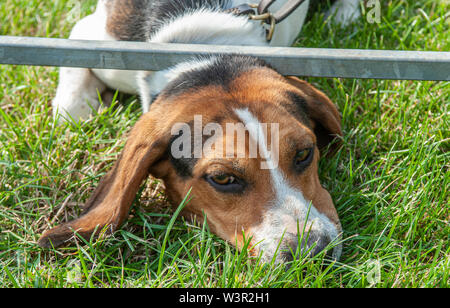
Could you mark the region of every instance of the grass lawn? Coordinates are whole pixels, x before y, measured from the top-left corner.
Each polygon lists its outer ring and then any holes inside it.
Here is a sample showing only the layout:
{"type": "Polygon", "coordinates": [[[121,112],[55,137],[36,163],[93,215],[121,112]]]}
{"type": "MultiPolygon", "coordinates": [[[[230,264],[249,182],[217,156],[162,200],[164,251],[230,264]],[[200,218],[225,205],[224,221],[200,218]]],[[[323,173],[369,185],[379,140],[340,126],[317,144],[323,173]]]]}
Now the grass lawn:
{"type": "MultiPolygon", "coordinates": [[[[245,250],[241,253],[204,228],[171,217],[174,210],[166,203],[161,183],[150,178],[137,196],[128,222],[111,237],[79,244],[75,247],[43,251],[35,244],[42,231],[80,215],[80,207],[90,195],[101,177],[113,164],[124,144],[126,133],[139,117],[140,109],[137,98],[118,95],[118,103],[79,125],[55,125],[52,118],[51,102],[57,85],[57,69],[44,67],[0,66],[0,287],[326,287],[448,287],[450,266],[449,223],[450,145],[449,112],[450,84],[445,82],[389,81],[312,78],[307,79],[328,94],[343,114],[344,145],[334,158],[320,161],[321,181],[332,195],[343,225],[345,242],[342,259],[333,265],[323,261],[324,256],[293,261],[290,267],[262,264],[248,258],[245,250]]],[[[382,0],[381,23],[369,24],[364,17],[354,25],[341,29],[328,27],[320,13],[311,16],[295,46],[332,48],[354,48],[450,51],[450,3],[444,0],[382,0]]],[[[78,15],[76,1],[1,0],[0,5],[0,35],[67,37],[78,15]]],[[[87,0],[80,6],[82,17],[92,11],[96,1],[87,0]]]]}

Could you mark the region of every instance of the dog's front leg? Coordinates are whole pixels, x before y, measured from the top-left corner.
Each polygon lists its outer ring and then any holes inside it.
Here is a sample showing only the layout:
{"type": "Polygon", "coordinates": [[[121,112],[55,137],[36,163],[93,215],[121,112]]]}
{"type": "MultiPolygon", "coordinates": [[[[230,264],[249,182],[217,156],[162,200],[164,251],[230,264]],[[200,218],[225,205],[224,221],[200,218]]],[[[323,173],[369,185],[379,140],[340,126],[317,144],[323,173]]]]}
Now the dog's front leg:
{"type": "MultiPolygon", "coordinates": [[[[106,85],[96,77],[90,69],[82,68],[60,68],[59,83],[57,88],[56,95],[53,101],[53,113],[55,117],[59,114],[61,115],[60,120],[67,120],[71,119],[78,121],[83,118],[88,118],[94,111],[98,109],[100,105],[98,93],[101,93],[106,90],[106,85]]],[[[101,39],[101,34],[96,33],[101,31],[105,19],[98,12],[82,19],[75,25],[70,34],[69,39],[80,40],[84,40],[101,39]]]]}
{"type": "Polygon", "coordinates": [[[59,82],[56,95],[53,101],[53,113],[55,117],[59,114],[61,116],[59,120],[67,120],[72,119],[77,122],[82,118],[86,119],[96,110],[99,108],[100,104],[98,94],[103,92],[107,87],[88,69],[72,68],[61,68],[60,73],[59,82]]]}

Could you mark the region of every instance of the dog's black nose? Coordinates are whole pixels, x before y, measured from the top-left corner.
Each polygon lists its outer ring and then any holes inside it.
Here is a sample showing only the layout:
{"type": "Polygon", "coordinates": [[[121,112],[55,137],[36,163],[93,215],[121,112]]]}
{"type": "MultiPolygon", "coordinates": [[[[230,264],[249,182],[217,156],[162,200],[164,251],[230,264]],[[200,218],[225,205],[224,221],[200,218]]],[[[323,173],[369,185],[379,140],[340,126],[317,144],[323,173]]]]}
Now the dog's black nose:
{"type": "Polygon", "coordinates": [[[316,255],[323,251],[331,242],[330,238],[322,232],[318,231],[311,230],[304,233],[303,237],[296,235],[291,235],[291,239],[295,236],[295,240],[288,241],[289,245],[288,249],[283,252],[283,257],[288,261],[293,261],[293,253],[300,257],[307,256],[311,257],[316,255]],[[299,242],[301,242],[301,246],[299,248],[299,242]]]}
{"type": "Polygon", "coordinates": [[[312,256],[314,256],[318,254],[324,250],[330,243],[331,241],[327,235],[323,234],[323,232],[314,231],[310,231],[309,233],[305,235],[306,237],[306,245],[302,245],[302,253],[306,253],[312,256]]]}

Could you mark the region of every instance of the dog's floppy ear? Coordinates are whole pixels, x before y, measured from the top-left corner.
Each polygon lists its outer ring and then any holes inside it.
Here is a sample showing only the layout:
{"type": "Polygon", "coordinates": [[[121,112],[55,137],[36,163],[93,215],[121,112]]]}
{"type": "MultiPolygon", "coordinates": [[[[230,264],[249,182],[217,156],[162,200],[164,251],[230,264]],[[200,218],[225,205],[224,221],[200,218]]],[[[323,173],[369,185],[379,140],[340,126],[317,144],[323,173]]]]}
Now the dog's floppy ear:
{"type": "Polygon", "coordinates": [[[329,153],[333,153],[338,149],[341,144],[340,137],[342,136],[341,117],[337,108],[329,98],[322,92],[317,89],[307,82],[292,76],[285,77],[289,83],[294,86],[302,92],[304,99],[302,108],[306,108],[306,113],[313,122],[314,132],[317,138],[318,147],[322,150],[331,144],[329,153]]]}
{"type": "Polygon", "coordinates": [[[85,205],[83,214],[76,220],[63,224],[45,232],[37,243],[42,247],[56,247],[62,244],[73,236],[75,232],[87,239],[95,232],[97,234],[106,229],[108,233],[116,230],[125,220],[137,192],[144,179],[148,176],[152,166],[160,160],[165,153],[170,136],[165,136],[164,128],[157,127],[156,118],[150,111],[138,121],[131,131],[122,153],[110,172],[103,177],[94,193],[85,205]]]}

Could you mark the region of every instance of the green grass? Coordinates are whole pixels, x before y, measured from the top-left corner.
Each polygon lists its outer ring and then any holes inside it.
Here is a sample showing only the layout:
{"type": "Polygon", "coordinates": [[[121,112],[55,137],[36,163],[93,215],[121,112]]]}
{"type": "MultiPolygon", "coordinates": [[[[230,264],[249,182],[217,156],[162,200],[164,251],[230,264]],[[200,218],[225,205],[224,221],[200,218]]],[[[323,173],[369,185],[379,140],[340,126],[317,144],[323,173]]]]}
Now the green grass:
{"type": "MultiPolygon", "coordinates": [[[[128,222],[112,236],[97,241],[79,242],[76,247],[42,251],[35,243],[43,231],[80,214],[80,206],[89,197],[100,178],[111,166],[124,144],[126,133],[139,117],[140,110],[137,98],[118,95],[120,103],[102,111],[81,125],[54,125],[50,103],[57,85],[57,68],[0,66],[0,269],[0,287],[333,287],[448,287],[450,266],[449,227],[449,108],[450,86],[447,82],[388,81],[311,78],[307,79],[329,95],[343,114],[344,145],[334,158],[321,160],[320,168],[322,183],[331,192],[345,231],[343,256],[339,263],[331,265],[324,261],[323,255],[310,259],[295,260],[289,269],[271,264],[262,264],[248,257],[245,249],[240,253],[204,228],[172,217],[175,210],[168,205],[158,181],[150,178],[137,196],[128,222]]],[[[306,25],[296,45],[310,47],[449,51],[449,1],[427,0],[382,1],[381,24],[369,24],[364,19],[344,29],[330,28],[317,12],[306,25]]],[[[0,4],[0,35],[67,37],[74,22],[69,15],[71,1],[2,0],[0,4]]],[[[83,1],[82,16],[93,11],[95,0],[83,1]]]]}

